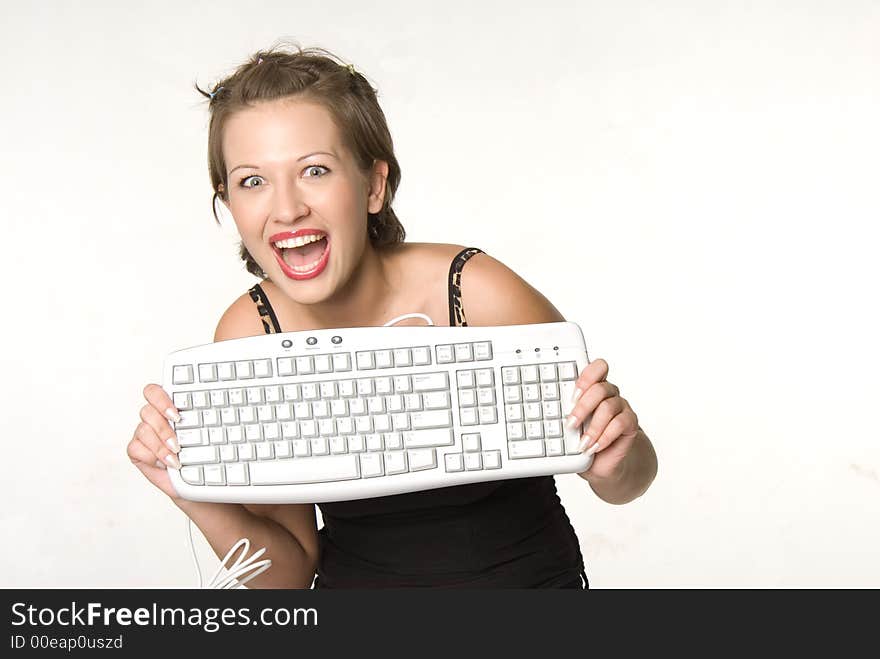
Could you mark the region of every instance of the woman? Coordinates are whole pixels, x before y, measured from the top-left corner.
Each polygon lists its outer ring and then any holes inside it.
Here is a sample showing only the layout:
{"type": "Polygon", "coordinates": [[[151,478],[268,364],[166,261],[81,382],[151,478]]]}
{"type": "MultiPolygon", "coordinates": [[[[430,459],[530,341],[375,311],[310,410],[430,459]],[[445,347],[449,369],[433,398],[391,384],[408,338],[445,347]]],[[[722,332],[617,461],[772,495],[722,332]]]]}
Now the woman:
{"type": "MultiPolygon", "coordinates": [[[[500,262],[477,249],[448,244],[404,243],[405,231],[390,206],[401,177],[385,118],[367,79],[323,49],[273,50],[256,55],[204,95],[210,99],[209,171],[216,197],[230,210],[241,238],[241,255],[248,271],[263,280],[232,303],[218,322],[214,341],[274,332],[322,328],[381,325],[395,316],[416,312],[457,325],[485,326],[552,322],[565,320],[548,300],[500,262]],[[301,229],[312,230],[306,244],[289,237],[301,229]]],[[[588,587],[580,547],[550,476],[485,482],[375,498],[320,504],[325,526],[318,532],[313,504],[259,505],[204,503],[179,499],[165,469],[180,467],[174,433],[166,418],[177,418],[171,398],[159,385],[149,384],[144,390],[146,400],[127,455],[150,482],[162,490],[199,528],[221,558],[240,537],[266,548],[273,568],[248,583],[254,587],[309,588],[317,571],[316,587],[588,587]]],[[[580,475],[600,498],[610,503],[623,504],[643,494],[657,473],[656,456],[632,409],[607,379],[608,364],[599,358],[586,367],[577,379],[577,401],[566,423],[579,428],[590,414],[581,449],[595,454],[591,467],[580,475]]]]}

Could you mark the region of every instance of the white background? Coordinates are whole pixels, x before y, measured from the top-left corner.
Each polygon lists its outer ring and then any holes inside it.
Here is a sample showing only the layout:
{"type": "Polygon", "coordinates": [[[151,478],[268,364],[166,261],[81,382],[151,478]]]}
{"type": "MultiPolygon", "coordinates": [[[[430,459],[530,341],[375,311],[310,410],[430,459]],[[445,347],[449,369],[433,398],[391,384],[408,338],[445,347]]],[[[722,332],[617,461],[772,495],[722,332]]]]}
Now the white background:
{"type": "MultiPolygon", "coordinates": [[[[601,356],[657,449],[660,473],[646,496],[622,507],[603,503],[575,474],[556,477],[561,498],[579,537],[592,587],[880,587],[880,449],[874,412],[878,401],[877,223],[880,218],[880,3],[875,1],[478,3],[336,2],[15,3],[3,1],[0,126],[0,215],[5,239],[3,337],[0,587],[186,587],[196,585],[181,513],[130,464],[124,450],[139,419],[144,384],[159,381],[166,352],[211,341],[219,314],[255,281],[237,258],[237,236],[214,225],[206,163],[207,109],[191,84],[211,85],[257,50],[284,38],[329,49],[359,68],[378,89],[404,175],[395,206],[411,240],[476,245],[515,270],[583,328],[592,360],[601,356]]],[[[196,544],[207,577],[218,563],[200,535],[196,544]]]]}

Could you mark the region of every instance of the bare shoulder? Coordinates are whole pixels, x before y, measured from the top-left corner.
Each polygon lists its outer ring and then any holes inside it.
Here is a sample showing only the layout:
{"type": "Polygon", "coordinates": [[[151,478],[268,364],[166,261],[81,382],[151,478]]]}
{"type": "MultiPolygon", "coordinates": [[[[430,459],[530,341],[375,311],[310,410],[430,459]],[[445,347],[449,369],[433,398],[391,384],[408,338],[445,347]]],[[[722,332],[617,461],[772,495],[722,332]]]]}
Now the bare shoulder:
{"type": "Polygon", "coordinates": [[[239,297],[228,307],[219,320],[215,331],[214,342],[250,336],[263,335],[265,331],[255,304],[248,293],[244,293],[239,297]]]}
{"type": "Polygon", "coordinates": [[[548,299],[505,264],[482,251],[474,255],[469,259],[462,270],[461,280],[462,304],[465,310],[467,322],[469,326],[491,326],[553,322],[565,321],[564,317],[548,299]]]}

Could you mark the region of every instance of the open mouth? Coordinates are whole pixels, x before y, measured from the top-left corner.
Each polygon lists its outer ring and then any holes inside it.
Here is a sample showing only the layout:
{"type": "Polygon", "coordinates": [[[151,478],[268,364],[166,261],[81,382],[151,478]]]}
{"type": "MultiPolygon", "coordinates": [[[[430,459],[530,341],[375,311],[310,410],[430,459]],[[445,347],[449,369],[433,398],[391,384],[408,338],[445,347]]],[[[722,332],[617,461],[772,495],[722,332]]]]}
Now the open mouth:
{"type": "Polygon", "coordinates": [[[272,245],[280,264],[286,275],[297,279],[313,277],[320,273],[326,264],[329,253],[329,240],[326,234],[314,233],[278,241],[272,245]]]}

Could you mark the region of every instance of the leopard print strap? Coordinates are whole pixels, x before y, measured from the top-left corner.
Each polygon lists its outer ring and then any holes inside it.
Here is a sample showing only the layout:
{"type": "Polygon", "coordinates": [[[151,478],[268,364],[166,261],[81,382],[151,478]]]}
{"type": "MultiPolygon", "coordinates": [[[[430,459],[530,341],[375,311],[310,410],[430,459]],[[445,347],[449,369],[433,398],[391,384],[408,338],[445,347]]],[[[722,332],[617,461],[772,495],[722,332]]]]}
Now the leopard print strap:
{"type": "Polygon", "coordinates": [[[251,298],[255,303],[263,325],[266,334],[278,333],[282,332],[275,313],[264,290],[262,288],[258,282],[248,292],[251,298]]]}
{"type": "Polygon", "coordinates": [[[467,326],[465,315],[461,298],[461,272],[465,262],[477,253],[483,253],[480,249],[472,247],[466,248],[457,254],[450,267],[448,284],[449,294],[449,322],[450,326],[467,326]]]}

